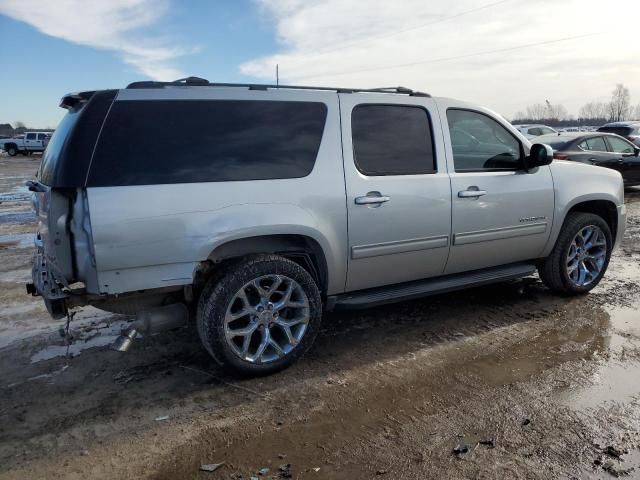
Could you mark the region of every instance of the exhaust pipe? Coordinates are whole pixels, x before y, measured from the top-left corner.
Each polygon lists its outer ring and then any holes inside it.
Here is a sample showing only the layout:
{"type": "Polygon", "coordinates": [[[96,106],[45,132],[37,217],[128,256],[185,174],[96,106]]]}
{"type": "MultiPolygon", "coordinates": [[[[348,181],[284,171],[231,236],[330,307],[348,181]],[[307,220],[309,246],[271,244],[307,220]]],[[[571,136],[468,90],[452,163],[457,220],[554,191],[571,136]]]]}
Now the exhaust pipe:
{"type": "Polygon", "coordinates": [[[119,336],[112,345],[110,349],[120,352],[124,352],[128,351],[138,333],[136,329],[132,327],[130,327],[119,336]]]}
{"type": "Polygon", "coordinates": [[[133,322],[129,328],[121,334],[111,346],[112,349],[120,352],[124,352],[128,351],[139,333],[150,336],[163,332],[178,328],[186,324],[188,319],[188,309],[184,303],[177,303],[144,311],[137,313],[137,320],[133,322]]]}

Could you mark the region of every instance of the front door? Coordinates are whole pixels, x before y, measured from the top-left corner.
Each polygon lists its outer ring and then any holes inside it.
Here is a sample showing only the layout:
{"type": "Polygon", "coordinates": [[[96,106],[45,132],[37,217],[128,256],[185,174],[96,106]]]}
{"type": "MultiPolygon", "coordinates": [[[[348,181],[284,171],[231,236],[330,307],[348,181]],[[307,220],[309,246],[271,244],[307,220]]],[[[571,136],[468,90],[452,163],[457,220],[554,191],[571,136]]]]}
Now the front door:
{"type": "Polygon", "coordinates": [[[550,169],[547,165],[526,173],[522,168],[523,147],[519,139],[495,119],[485,113],[459,108],[450,108],[445,111],[448,125],[444,136],[452,139],[452,148],[448,153],[452,192],[452,222],[453,242],[445,273],[455,273],[508,264],[537,258],[542,252],[548,239],[553,219],[554,199],[553,184],[550,169]]]}
{"type": "Polygon", "coordinates": [[[349,253],[346,289],[350,291],[419,279],[442,274],[446,263],[450,243],[451,211],[450,183],[447,175],[440,120],[434,102],[431,98],[358,93],[354,94],[339,94],[343,137],[343,153],[347,198],[349,253]]]}

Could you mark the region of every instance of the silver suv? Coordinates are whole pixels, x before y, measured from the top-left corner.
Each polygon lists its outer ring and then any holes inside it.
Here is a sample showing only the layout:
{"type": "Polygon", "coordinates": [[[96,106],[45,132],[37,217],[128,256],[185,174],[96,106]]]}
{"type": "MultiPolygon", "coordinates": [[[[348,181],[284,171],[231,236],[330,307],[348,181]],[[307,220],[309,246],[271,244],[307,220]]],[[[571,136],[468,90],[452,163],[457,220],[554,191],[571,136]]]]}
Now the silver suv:
{"type": "Polygon", "coordinates": [[[137,82],[124,89],[77,93],[64,96],[61,106],[69,110],[48,145],[37,178],[29,183],[39,221],[32,283],[27,285],[28,292],[42,296],[52,317],[63,318],[75,307],[90,304],[108,311],[138,315],[147,325],[170,317],[195,318],[203,345],[219,363],[244,374],[264,374],[284,368],[308,350],[318,332],[324,310],[365,307],[531,275],[537,269],[544,284],[563,295],[589,292],[603,277],[614,245],[622,239],[625,222],[622,178],[616,171],[574,162],[553,161],[549,146],[531,144],[501,116],[485,108],[401,88],[368,90],[254,85],[216,84],[192,77],[175,83],[137,82]]]}

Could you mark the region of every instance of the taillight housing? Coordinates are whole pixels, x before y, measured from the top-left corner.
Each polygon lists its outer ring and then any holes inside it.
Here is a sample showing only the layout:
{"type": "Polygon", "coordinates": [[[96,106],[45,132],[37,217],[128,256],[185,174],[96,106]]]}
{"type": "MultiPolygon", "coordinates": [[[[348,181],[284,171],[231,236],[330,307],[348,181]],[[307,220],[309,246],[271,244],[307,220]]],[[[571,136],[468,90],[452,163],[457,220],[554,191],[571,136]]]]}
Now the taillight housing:
{"type": "Polygon", "coordinates": [[[567,160],[569,156],[567,155],[569,154],[559,153],[555,152],[553,155],[553,158],[557,160],[567,160]]]}

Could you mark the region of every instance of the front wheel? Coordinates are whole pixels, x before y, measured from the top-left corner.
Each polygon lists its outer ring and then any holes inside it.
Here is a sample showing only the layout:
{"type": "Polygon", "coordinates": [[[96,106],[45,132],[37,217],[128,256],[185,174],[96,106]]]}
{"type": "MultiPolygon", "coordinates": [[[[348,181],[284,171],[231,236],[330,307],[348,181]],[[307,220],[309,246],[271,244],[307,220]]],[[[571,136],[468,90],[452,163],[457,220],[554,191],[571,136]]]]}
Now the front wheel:
{"type": "Polygon", "coordinates": [[[17,155],[18,151],[16,147],[10,146],[11,147],[7,147],[7,152],[9,156],[13,157],[17,155]]]}
{"type": "Polygon", "coordinates": [[[287,367],[307,351],[315,339],[321,322],[322,306],[319,290],[311,275],[297,263],[276,255],[257,255],[233,264],[223,274],[212,279],[203,291],[198,304],[197,319],[199,335],[206,349],[222,365],[238,373],[246,375],[262,375],[272,373],[287,367]]]}
{"type": "Polygon", "coordinates": [[[568,215],[552,252],[538,267],[540,277],[544,284],[552,290],[563,294],[574,295],[588,292],[598,284],[604,275],[608,266],[613,245],[611,232],[607,223],[598,215],[580,212],[573,212],[568,215]]]}

